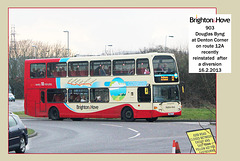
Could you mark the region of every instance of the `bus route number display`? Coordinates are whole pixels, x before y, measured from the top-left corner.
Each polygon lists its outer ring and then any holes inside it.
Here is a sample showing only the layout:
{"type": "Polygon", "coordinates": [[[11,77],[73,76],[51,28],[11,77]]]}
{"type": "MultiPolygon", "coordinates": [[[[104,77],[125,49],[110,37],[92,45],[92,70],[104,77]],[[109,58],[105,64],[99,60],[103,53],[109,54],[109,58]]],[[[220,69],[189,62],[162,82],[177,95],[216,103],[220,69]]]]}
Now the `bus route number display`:
{"type": "Polygon", "coordinates": [[[206,128],[208,129],[201,129],[197,130],[189,131],[186,132],[190,142],[196,154],[197,153],[216,153],[216,145],[215,140],[213,136],[210,128],[206,128]]]}
{"type": "Polygon", "coordinates": [[[231,14],[218,14],[206,15],[201,15],[189,16],[189,73],[231,73],[231,14]]]}

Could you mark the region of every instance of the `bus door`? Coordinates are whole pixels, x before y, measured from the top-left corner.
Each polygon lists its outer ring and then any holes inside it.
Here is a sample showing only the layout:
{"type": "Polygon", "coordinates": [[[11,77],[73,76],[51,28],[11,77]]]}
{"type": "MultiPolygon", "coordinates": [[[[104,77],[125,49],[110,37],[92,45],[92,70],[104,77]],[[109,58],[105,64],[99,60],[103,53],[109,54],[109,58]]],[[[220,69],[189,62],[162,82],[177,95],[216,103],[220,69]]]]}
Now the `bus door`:
{"type": "Polygon", "coordinates": [[[40,112],[46,112],[46,89],[40,89],[40,112]]]}
{"type": "Polygon", "coordinates": [[[152,107],[153,109],[151,102],[151,90],[150,86],[145,86],[147,87],[138,87],[138,102],[142,104],[143,108],[146,109],[150,110],[150,114],[148,115],[152,115],[152,107]]]}

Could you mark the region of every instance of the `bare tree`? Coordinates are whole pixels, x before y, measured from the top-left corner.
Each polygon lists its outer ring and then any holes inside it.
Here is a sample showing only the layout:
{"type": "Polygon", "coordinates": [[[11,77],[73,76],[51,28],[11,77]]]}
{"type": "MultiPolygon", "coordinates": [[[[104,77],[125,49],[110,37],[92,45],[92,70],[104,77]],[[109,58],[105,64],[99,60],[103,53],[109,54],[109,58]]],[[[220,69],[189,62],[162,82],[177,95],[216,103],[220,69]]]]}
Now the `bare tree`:
{"type": "Polygon", "coordinates": [[[24,96],[24,92],[23,94],[24,88],[24,64],[26,59],[33,59],[38,58],[36,59],[47,58],[65,57],[67,56],[67,52],[61,44],[57,44],[51,45],[38,41],[26,40],[22,40],[20,41],[16,41],[12,44],[9,45],[11,50],[9,50],[9,84],[17,99],[18,98],[23,98],[24,96]]]}

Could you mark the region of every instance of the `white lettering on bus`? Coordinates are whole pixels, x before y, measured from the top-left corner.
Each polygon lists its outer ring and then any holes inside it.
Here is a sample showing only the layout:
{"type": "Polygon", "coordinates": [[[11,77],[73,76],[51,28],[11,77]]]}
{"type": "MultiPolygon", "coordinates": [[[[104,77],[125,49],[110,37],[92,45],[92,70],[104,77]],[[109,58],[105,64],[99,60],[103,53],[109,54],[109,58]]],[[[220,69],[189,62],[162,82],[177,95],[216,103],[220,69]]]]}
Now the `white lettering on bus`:
{"type": "Polygon", "coordinates": [[[83,105],[78,105],[77,104],[76,109],[82,109],[80,110],[89,109],[96,109],[96,111],[99,107],[100,106],[89,105],[91,106],[83,105]]]}

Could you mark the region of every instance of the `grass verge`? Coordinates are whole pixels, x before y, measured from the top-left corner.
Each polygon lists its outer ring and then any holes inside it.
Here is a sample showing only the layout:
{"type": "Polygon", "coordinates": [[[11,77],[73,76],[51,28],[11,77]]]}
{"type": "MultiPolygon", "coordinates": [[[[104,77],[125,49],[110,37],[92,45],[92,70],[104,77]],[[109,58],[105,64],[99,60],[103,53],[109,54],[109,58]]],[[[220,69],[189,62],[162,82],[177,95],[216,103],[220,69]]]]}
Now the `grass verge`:
{"type": "Polygon", "coordinates": [[[32,117],[27,115],[23,112],[25,111],[22,111],[18,112],[12,112],[17,115],[21,118],[30,118],[32,117]]]}
{"type": "Polygon", "coordinates": [[[159,117],[158,120],[189,120],[196,121],[203,120],[216,121],[216,110],[214,109],[210,109],[210,110],[206,108],[183,108],[182,111],[182,115],[177,117],[159,117]]]}
{"type": "Polygon", "coordinates": [[[28,135],[31,135],[35,133],[36,132],[32,129],[29,128],[27,129],[28,135]]]}

